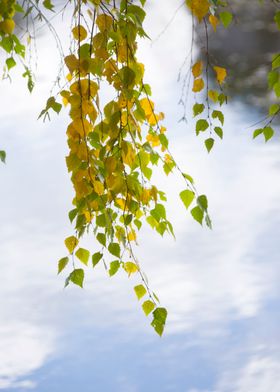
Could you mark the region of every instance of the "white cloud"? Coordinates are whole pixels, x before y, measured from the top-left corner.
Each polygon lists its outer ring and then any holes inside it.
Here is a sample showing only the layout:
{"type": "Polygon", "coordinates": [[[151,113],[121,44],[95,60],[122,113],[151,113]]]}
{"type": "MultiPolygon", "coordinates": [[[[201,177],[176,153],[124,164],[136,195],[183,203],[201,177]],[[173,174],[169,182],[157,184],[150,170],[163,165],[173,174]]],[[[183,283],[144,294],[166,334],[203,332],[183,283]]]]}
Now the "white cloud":
{"type": "Polygon", "coordinates": [[[226,373],[218,385],[216,392],[247,392],[251,391],[258,392],[279,392],[280,388],[280,359],[268,356],[260,356],[256,355],[251,357],[245,365],[245,366],[235,371],[226,373]]]}
{"type": "Polygon", "coordinates": [[[30,323],[25,323],[16,321],[12,323],[6,322],[5,324],[0,326],[0,389],[14,388],[18,387],[25,388],[31,388],[35,387],[35,383],[28,379],[28,375],[41,367],[49,356],[54,350],[54,338],[50,332],[46,327],[37,326],[30,323]],[[17,380],[20,378],[26,378],[22,380],[17,380]]]}

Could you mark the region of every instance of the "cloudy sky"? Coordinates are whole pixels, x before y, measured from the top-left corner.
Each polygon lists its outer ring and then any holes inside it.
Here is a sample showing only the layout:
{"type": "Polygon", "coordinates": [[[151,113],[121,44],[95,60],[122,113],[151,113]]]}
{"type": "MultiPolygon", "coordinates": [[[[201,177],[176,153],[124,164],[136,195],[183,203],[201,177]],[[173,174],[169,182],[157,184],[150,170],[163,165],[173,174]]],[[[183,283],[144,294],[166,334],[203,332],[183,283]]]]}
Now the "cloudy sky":
{"type": "MultiPolygon", "coordinates": [[[[146,78],[153,88],[154,98],[159,109],[165,112],[171,147],[181,167],[195,178],[198,191],[207,194],[214,227],[212,231],[202,228],[190,218],[179,201],[178,193],[185,187],[178,175],[166,177],[159,175],[155,179],[168,194],[168,212],[176,232],[176,242],[171,238],[160,238],[148,228],[144,229],[139,240],[138,256],[153,288],[170,312],[165,335],[160,339],[154,334],[131,290],[138,278],[128,278],[122,273],[110,280],[101,266],[93,272],[89,269],[84,290],[71,286],[63,290],[63,277],[56,277],[57,260],[65,254],[63,239],[72,233],[67,217],[73,195],[64,160],[67,150],[65,135],[67,115],[53,116],[51,123],[37,121],[37,115],[44,105],[57,71],[55,48],[47,32],[38,38],[38,65],[35,90],[30,96],[21,78],[14,75],[12,84],[2,81],[1,106],[1,147],[7,151],[7,165],[0,165],[1,193],[0,255],[2,276],[0,288],[0,388],[4,391],[59,391],[63,390],[139,392],[146,391],[206,392],[278,392],[280,388],[279,306],[280,246],[278,239],[280,219],[280,172],[279,139],[265,145],[261,140],[252,141],[249,126],[259,118],[258,110],[233,100],[226,109],[225,137],[222,143],[218,142],[210,156],[206,153],[202,140],[194,136],[193,123],[178,123],[182,113],[178,103],[182,86],[177,80],[179,69],[190,49],[191,35],[191,21],[180,1],[163,0],[149,5],[146,28],[153,41],[140,44],[139,58],[146,64],[146,78]]],[[[63,23],[59,19],[55,23],[61,38],[64,33],[63,23]]],[[[88,240],[90,248],[94,251],[94,244],[88,240]]]]}

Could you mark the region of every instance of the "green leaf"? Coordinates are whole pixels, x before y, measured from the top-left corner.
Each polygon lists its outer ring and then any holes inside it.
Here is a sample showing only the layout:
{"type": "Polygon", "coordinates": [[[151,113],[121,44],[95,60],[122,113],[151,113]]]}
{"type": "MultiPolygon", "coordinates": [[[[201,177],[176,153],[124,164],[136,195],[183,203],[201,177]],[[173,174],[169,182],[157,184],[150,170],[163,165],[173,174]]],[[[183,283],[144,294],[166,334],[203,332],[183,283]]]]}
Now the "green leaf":
{"type": "Polygon", "coordinates": [[[138,230],[140,230],[142,226],[142,222],[140,220],[136,219],[133,221],[133,222],[135,226],[136,226],[138,230]]]}
{"type": "Polygon", "coordinates": [[[205,107],[205,105],[203,104],[199,104],[197,103],[193,105],[193,113],[194,117],[200,114],[204,111],[205,107]]]}
{"type": "Polygon", "coordinates": [[[79,248],[75,253],[76,257],[83,263],[86,265],[88,264],[89,256],[90,258],[90,253],[87,249],[81,248],[79,248]]]}
{"type": "Polygon", "coordinates": [[[4,163],[6,163],[6,152],[2,150],[0,150],[0,161],[4,163]]]}
{"type": "Polygon", "coordinates": [[[204,214],[203,210],[198,206],[194,207],[191,211],[191,214],[196,221],[202,225],[203,218],[204,214]]]}
{"type": "Polygon", "coordinates": [[[153,312],[153,319],[151,323],[157,333],[158,333],[161,337],[164,330],[165,325],[167,316],[167,311],[165,308],[157,307],[153,312]]]}
{"type": "Polygon", "coordinates": [[[209,138],[204,141],[206,148],[208,152],[209,153],[213,147],[215,140],[213,138],[209,138]]]}
{"type": "Polygon", "coordinates": [[[196,133],[198,136],[199,132],[201,132],[205,131],[209,126],[209,125],[208,121],[204,119],[201,119],[196,122],[196,133]]]}
{"type": "Polygon", "coordinates": [[[110,277],[116,274],[120,267],[120,262],[117,260],[113,261],[110,264],[109,273],[110,277]]]}
{"type": "Polygon", "coordinates": [[[274,16],[274,20],[279,30],[280,30],[280,11],[277,11],[274,16]]]}
{"type": "Polygon", "coordinates": [[[223,131],[221,127],[214,127],[214,131],[222,140],[223,138],[223,131]]]}
{"type": "Polygon", "coordinates": [[[272,89],[275,83],[277,83],[278,79],[279,79],[279,75],[277,71],[270,71],[268,74],[268,84],[270,89],[272,89]]]}
{"type": "Polygon", "coordinates": [[[64,242],[67,249],[68,249],[69,253],[73,253],[74,250],[78,244],[78,242],[79,242],[77,238],[73,236],[69,236],[71,237],[66,238],[64,242]]]}
{"type": "Polygon", "coordinates": [[[67,257],[63,257],[65,258],[61,258],[58,262],[58,274],[66,267],[69,261],[69,258],[67,257]]]}
{"type": "Polygon", "coordinates": [[[44,0],[43,3],[44,7],[49,10],[52,11],[53,11],[54,6],[51,1],[52,0],[44,0]]]}
{"type": "Polygon", "coordinates": [[[103,255],[101,252],[97,252],[93,254],[92,257],[92,264],[94,268],[95,266],[95,264],[96,266],[101,259],[102,259],[103,255]]]}
{"type": "Polygon", "coordinates": [[[184,178],[188,180],[192,185],[194,182],[193,178],[188,174],[184,173],[182,173],[184,178]]]}
{"type": "Polygon", "coordinates": [[[162,219],[166,219],[166,212],[165,207],[161,204],[157,203],[159,204],[156,204],[155,208],[150,211],[151,215],[159,222],[162,219]]]}
{"type": "Polygon", "coordinates": [[[268,126],[268,127],[263,128],[263,132],[265,139],[266,142],[273,137],[274,133],[274,131],[272,127],[268,126]]]}
{"type": "Polygon", "coordinates": [[[167,149],[168,147],[169,142],[168,141],[167,136],[166,138],[165,134],[161,133],[160,135],[159,133],[159,138],[161,145],[167,149]]]}
{"type": "Polygon", "coordinates": [[[8,58],[6,59],[6,63],[8,70],[9,70],[15,66],[16,66],[16,63],[13,57],[8,58]]]}
{"type": "Polygon", "coordinates": [[[143,310],[146,316],[147,316],[152,312],[155,307],[155,305],[152,301],[148,300],[146,301],[142,304],[142,306],[143,310]]]}
{"type": "Polygon", "coordinates": [[[280,81],[279,81],[275,83],[273,87],[275,94],[279,99],[280,95],[280,81]]]}
{"type": "Polygon", "coordinates": [[[106,246],[106,237],[104,233],[98,233],[96,236],[96,238],[99,242],[100,243],[104,246],[106,246]]]}
{"type": "Polygon", "coordinates": [[[269,108],[269,115],[272,116],[276,114],[280,111],[280,106],[277,104],[272,104],[269,108]]]}
{"type": "Polygon", "coordinates": [[[106,227],[107,223],[105,214],[100,214],[102,215],[98,215],[96,218],[96,222],[97,226],[104,227],[106,227]]]}
{"type": "Polygon", "coordinates": [[[220,106],[222,106],[225,101],[227,104],[227,96],[225,94],[221,93],[220,93],[218,98],[220,106]]]}
{"type": "Polygon", "coordinates": [[[141,284],[136,286],[135,285],[134,290],[136,295],[139,301],[143,296],[145,296],[147,292],[147,291],[145,287],[141,284]]]}
{"type": "Polygon", "coordinates": [[[218,118],[222,125],[224,124],[224,116],[222,112],[217,110],[214,110],[212,113],[212,117],[213,119],[218,118]]]}
{"type": "Polygon", "coordinates": [[[108,251],[113,255],[119,258],[120,258],[120,245],[117,243],[110,243],[108,247],[108,251]]]}
{"type": "Polygon", "coordinates": [[[76,216],[77,216],[78,210],[76,209],[72,209],[74,210],[71,210],[68,214],[69,219],[71,223],[72,223],[76,216]]]}
{"type": "Polygon", "coordinates": [[[273,55],[272,60],[272,70],[276,69],[276,68],[280,67],[280,53],[276,53],[278,54],[273,55]]]}
{"type": "Polygon", "coordinates": [[[83,287],[84,275],[84,270],[82,269],[74,269],[71,273],[68,278],[71,282],[81,287],[81,288],[83,287]]]}
{"type": "Polygon", "coordinates": [[[195,196],[194,192],[190,190],[187,189],[181,192],[180,193],[180,197],[186,208],[187,209],[191,204],[195,196]]]}
{"type": "Polygon", "coordinates": [[[200,208],[205,211],[207,211],[208,207],[208,201],[206,195],[200,195],[197,199],[197,203],[200,208]]]}
{"type": "Polygon", "coordinates": [[[258,136],[263,133],[263,128],[258,128],[260,129],[256,129],[253,134],[253,139],[254,139],[258,136]]]}
{"type": "Polygon", "coordinates": [[[228,28],[232,21],[233,17],[231,13],[227,11],[222,11],[224,12],[220,12],[219,17],[221,21],[225,28],[228,28]]]}

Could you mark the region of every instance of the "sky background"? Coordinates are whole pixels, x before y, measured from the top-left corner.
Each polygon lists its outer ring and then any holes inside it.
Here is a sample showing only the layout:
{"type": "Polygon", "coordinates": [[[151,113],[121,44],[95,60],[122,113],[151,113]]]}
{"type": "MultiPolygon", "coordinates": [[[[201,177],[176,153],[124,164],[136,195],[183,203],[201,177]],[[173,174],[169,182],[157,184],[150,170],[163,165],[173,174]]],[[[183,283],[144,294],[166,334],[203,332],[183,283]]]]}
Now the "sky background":
{"type": "MultiPolygon", "coordinates": [[[[147,227],[140,233],[137,254],[151,286],[170,313],[163,338],[156,336],[133,293],[133,287],[138,281],[136,276],[129,279],[123,272],[110,279],[101,265],[93,271],[88,268],[84,291],[72,285],[63,290],[65,276],[56,276],[58,259],[65,255],[64,238],[73,233],[67,217],[73,195],[65,164],[67,113],[52,117],[52,122],[37,121],[37,115],[42,110],[57,72],[56,49],[48,31],[38,37],[38,66],[34,92],[30,96],[23,80],[14,73],[13,84],[3,80],[0,98],[1,110],[1,147],[7,151],[7,165],[0,165],[1,191],[0,259],[1,271],[0,298],[0,389],[4,391],[99,391],[133,392],[152,391],[205,392],[280,392],[279,306],[280,250],[279,235],[280,213],[280,158],[278,137],[266,144],[259,140],[252,141],[252,129],[247,128],[261,117],[259,110],[232,99],[225,111],[225,136],[223,142],[217,142],[212,153],[207,155],[202,138],[195,137],[193,121],[186,123],[178,122],[183,113],[178,105],[182,86],[177,80],[179,70],[190,49],[191,39],[191,21],[184,7],[179,9],[173,22],[168,23],[182,2],[164,0],[160,2],[148,2],[149,14],[146,21],[146,29],[153,42],[141,42],[138,56],[146,65],[146,81],[151,84],[157,108],[165,113],[171,149],[182,169],[193,176],[200,193],[207,193],[214,230],[203,229],[187,214],[177,195],[185,186],[178,175],[166,177],[159,174],[154,179],[168,195],[167,211],[175,229],[176,241],[167,236],[163,239],[147,227]]],[[[65,26],[60,19],[54,21],[60,37],[64,37],[65,26]]],[[[94,251],[95,243],[86,238],[90,250],[94,251]]]]}

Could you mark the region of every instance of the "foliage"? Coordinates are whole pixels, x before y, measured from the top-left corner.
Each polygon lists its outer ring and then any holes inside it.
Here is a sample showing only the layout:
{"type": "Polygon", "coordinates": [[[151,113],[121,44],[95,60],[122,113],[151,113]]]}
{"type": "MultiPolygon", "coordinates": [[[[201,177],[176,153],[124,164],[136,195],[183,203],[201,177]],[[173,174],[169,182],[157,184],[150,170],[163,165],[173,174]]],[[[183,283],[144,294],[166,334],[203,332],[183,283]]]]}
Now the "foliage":
{"type": "MultiPolygon", "coordinates": [[[[70,267],[65,287],[71,282],[83,288],[86,267],[95,268],[103,261],[105,266],[109,263],[108,274],[113,276],[121,270],[129,277],[137,273],[141,281],[134,288],[137,299],[142,302],[143,311],[147,315],[152,314],[151,326],[162,336],[167,316],[167,310],[160,306],[158,298],[150,288],[134,251],[138,233],[145,221],[162,236],[166,233],[174,235],[172,225],[167,217],[165,208],[166,196],[152,181],[153,168],[158,165],[167,176],[177,170],[185,185],[179,195],[185,207],[196,221],[211,228],[207,197],[197,193],[192,177],[179,168],[170,150],[166,129],[163,124],[164,114],[157,110],[152,98],[151,87],[145,83],[145,67],[137,58],[137,43],[140,38],[149,39],[144,27],[146,0],[133,1],[97,0],[72,2],[67,2],[66,6],[73,5],[73,17],[71,25],[72,42],[69,54],[63,58],[68,73],[63,89],[59,89],[56,95],[49,98],[39,117],[48,118],[53,111],[59,114],[64,104],[69,110],[69,122],[66,133],[69,150],[66,163],[74,189],[73,208],[69,213],[69,218],[74,227],[74,234],[65,239],[66,255],[58,261],[58,274],[70,267]],[[94,254],[80,246],[84,234],[91,232],[96,237],[94,254]],[[103,105],[100,96],[105,89],[107,100],[103,105]]],[[[228,99],[224,90],[228,71],[220,64],[216,64],[211,58],[208,45],[208,29],[228,28],[234,20],[228,2],[217,0],[186,0],[186,6],[193,15],[193,23],[204,24],[206,48],[204,56],[191,64],[192,89],[195,99],[193,114],[196,120],[195,131],[198,136],[207,134],[204,142],[208,153],[213,149],[216,138],[223,139],[224,114],[221,109],[228,99]],[[216,85],[211,89],[209,82],[210,72],[214,75],[216,85]]],[[[38,0],[19,3],[14,0],[0,0],[0,45],[7,56],[4,67],[6,76],[19,61],[23,67],[29,91],[34,87],[32,72],[25,59],[26,50],[15,30],[17,13],[26,19],[33,18],[46,21],[51,30],[55,34],[44,12],[56,12],[51,0],[46,0],[41,4],[38,0]]],[[[254,137],[263,134],[266,141],[274,135],[272,123],[280,111],[280,104],[272,104],[263,127],[255,130],[254,137]]],[[[269,88],[280,98],[280,54],[276,53],[273,58],[271,71],[268,75],[269,88]]],[[[280,12],[276,11],[274,20],[280,30],[280,12]]],[[[6,153],[0,150],[0,159],[5,163],[6,153]]]]}

